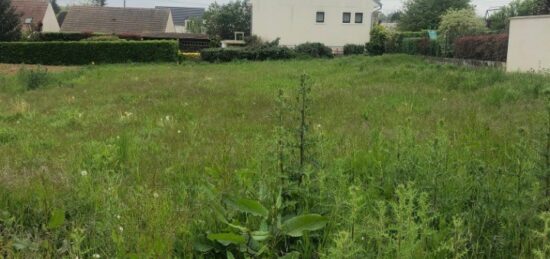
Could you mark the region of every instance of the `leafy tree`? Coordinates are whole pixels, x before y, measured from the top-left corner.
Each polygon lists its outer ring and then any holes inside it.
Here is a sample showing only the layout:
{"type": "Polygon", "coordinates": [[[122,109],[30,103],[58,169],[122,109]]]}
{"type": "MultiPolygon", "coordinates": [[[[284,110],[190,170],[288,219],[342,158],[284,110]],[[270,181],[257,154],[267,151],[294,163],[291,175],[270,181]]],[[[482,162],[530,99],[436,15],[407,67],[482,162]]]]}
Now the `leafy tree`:
{"type": "Polygon", "coordinates": [[[471,0],[407,0],[404,5],[404,9],[399,22],[399,30],[414,31],[437,28],[441,20],[441,15],[445,14],[450,9],[464,9],[470,7],[471,0]]]}
{"type": "Polygon", "coordinates": [[[544,14],[548,14],[550,11],[550,0],[514,0],[509,4],[501,8],[500,10],[489,17],[487,22],[488,27],[492,30],[503,31],[508,29],[509,23],[511,17],[520,16],[526,16],[544,14]]]}
{"type": "Polygon", "coordinates": [[[186,27],[187,32],[199,34],[204,32],[205,31],[204,24],[203,20],[200,18],[194,17],[196,18],[191,18],[187,20],[186,27]]]}
{"type": "Polygon", "coordinates": [[[477,34],[486,30],[483,20],[481,18],[477,17],[473,8],[465,8],[467,9],[456,10],[452,9],[445,13],[441,18],[439,29],[442,52],[445,55],[451,55],[453,50],[454,41],[459,37],[467,35],[477,34]]]}
{"type": "Polygon", "coordinates": [[[399,22],[403,13],[400,11],[396,11],[387,15],[388,21],[389,22],[399,22]]]}
{"type": "Polygon", "coordinates": [[[11,4],[11,0],[0,0],[0,41],[14,41],[20,39],[21,36],[20,15],[16,13],[15,8],[11,4]]]}
{"type": "Polygon", "coordinates": [[[224,39],[233,39],[235,32],[244,32],[246,36],[250,35],[251,27],[251,9],[247,0],[242,1],[238,0],[237,1],[222,5],[215,3],[211,4],[204,15],[205,25],[208,34],[211,38],[224,39]]]}

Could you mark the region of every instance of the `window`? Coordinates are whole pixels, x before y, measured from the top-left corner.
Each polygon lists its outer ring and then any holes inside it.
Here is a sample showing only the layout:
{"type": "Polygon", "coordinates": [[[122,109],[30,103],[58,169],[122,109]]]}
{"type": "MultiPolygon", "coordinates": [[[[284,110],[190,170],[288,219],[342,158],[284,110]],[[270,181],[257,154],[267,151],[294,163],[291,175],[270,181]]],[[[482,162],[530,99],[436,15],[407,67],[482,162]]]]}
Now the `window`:
{"type": "Polygon", "coordinates": [[[355,13],[355,23],[359,24],[362,23],[363,23],[363,13],[355,13]]]}
{"type": "Polygon", "coordinates": [[[316,22],[319,23],[324,23],[325,19],[325,12],[317,12],[316,15],[316,22]]]}
{"type": "Polygon", "coordinates": [[[351,13],[349,12],[344,12],[343,15],[343,23],[350,23],[351,21],[351,13]]]}

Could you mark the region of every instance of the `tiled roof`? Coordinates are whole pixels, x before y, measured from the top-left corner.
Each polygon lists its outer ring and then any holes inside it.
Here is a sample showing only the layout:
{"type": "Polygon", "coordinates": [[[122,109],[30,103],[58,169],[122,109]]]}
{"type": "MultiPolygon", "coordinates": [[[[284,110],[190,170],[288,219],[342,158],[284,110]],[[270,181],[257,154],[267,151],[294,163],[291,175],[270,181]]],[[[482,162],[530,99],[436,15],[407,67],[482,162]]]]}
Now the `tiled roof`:
{"type": "Polygon", "coordinates": [[[49,4],[48,0],[12,0],[12,5],[16,8],[17,13],[21,14],[21,24],[25,24],[27,19],[32,19],[32,24],[36,25],[42,22],[43,20],[49,4]]]}
{"type": "Polygon", "coordinates": [[[101,33],[124,34],[133,34],[140,35],[144,33],[162,33],[166,32],[166,28],[170,14],[170,10],[166,9],[130,8],[104,7],[81,6],[74,6],[70,8],[61,28],[61,32],[92,32],[101,33]]]}
{"type": "Polygon", "coordinates": [[[183,26],[185,25],[185,21],[191,18],[198,18],[202,17],[206,9],[202,8],[177,7],[158,6],[155,8],[160,9],[170,9],[172,13],[173,19],[175,25],[183,26]]]}

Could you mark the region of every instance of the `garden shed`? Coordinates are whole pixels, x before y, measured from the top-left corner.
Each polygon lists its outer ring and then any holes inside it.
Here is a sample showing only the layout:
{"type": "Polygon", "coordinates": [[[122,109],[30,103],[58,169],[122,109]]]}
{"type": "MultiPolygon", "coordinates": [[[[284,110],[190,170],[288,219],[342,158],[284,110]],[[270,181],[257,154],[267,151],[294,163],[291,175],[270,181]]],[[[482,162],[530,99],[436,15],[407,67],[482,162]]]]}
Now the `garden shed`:
{"type": "Polygon", "coordinates": [[[511,19],[507,63],[507,71],[512,72],[523,72],[536,71],[534,72],[550,71],[550,15],[536,16],[516,17],[511,19]]]}

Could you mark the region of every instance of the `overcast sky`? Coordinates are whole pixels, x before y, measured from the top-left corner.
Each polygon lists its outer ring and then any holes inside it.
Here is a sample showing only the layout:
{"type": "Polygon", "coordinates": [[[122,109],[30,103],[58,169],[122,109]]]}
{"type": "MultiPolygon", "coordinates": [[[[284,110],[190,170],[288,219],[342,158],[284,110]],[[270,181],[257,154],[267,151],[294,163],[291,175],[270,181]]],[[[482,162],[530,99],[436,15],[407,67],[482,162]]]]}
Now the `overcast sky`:
{"type": "MultiPolygon", "coordinates": [[[[175,6],[198,7],[207,7],[211,3],[215,2],[215,0],[127,0],[127,7],[153,7],[158,5],[165,6],[175,6]]],[[[488,8],[505,5],[512,0],[472,0],[473,4],[477,6],[477,10],[479,14],[484,14],[488,8]]],[[[400,9],[404,0],[382,0],[384,7],[383,12],[388,13],[400,9]]],[[[122,6],[124,0],[107,0],[108,6],[122,6]]],[[[74,4],[87,0],[57,0],[61,4],[74,4]]],[[[230,2],[232,0],[217,0],[218,3],[230,2]]]]}

